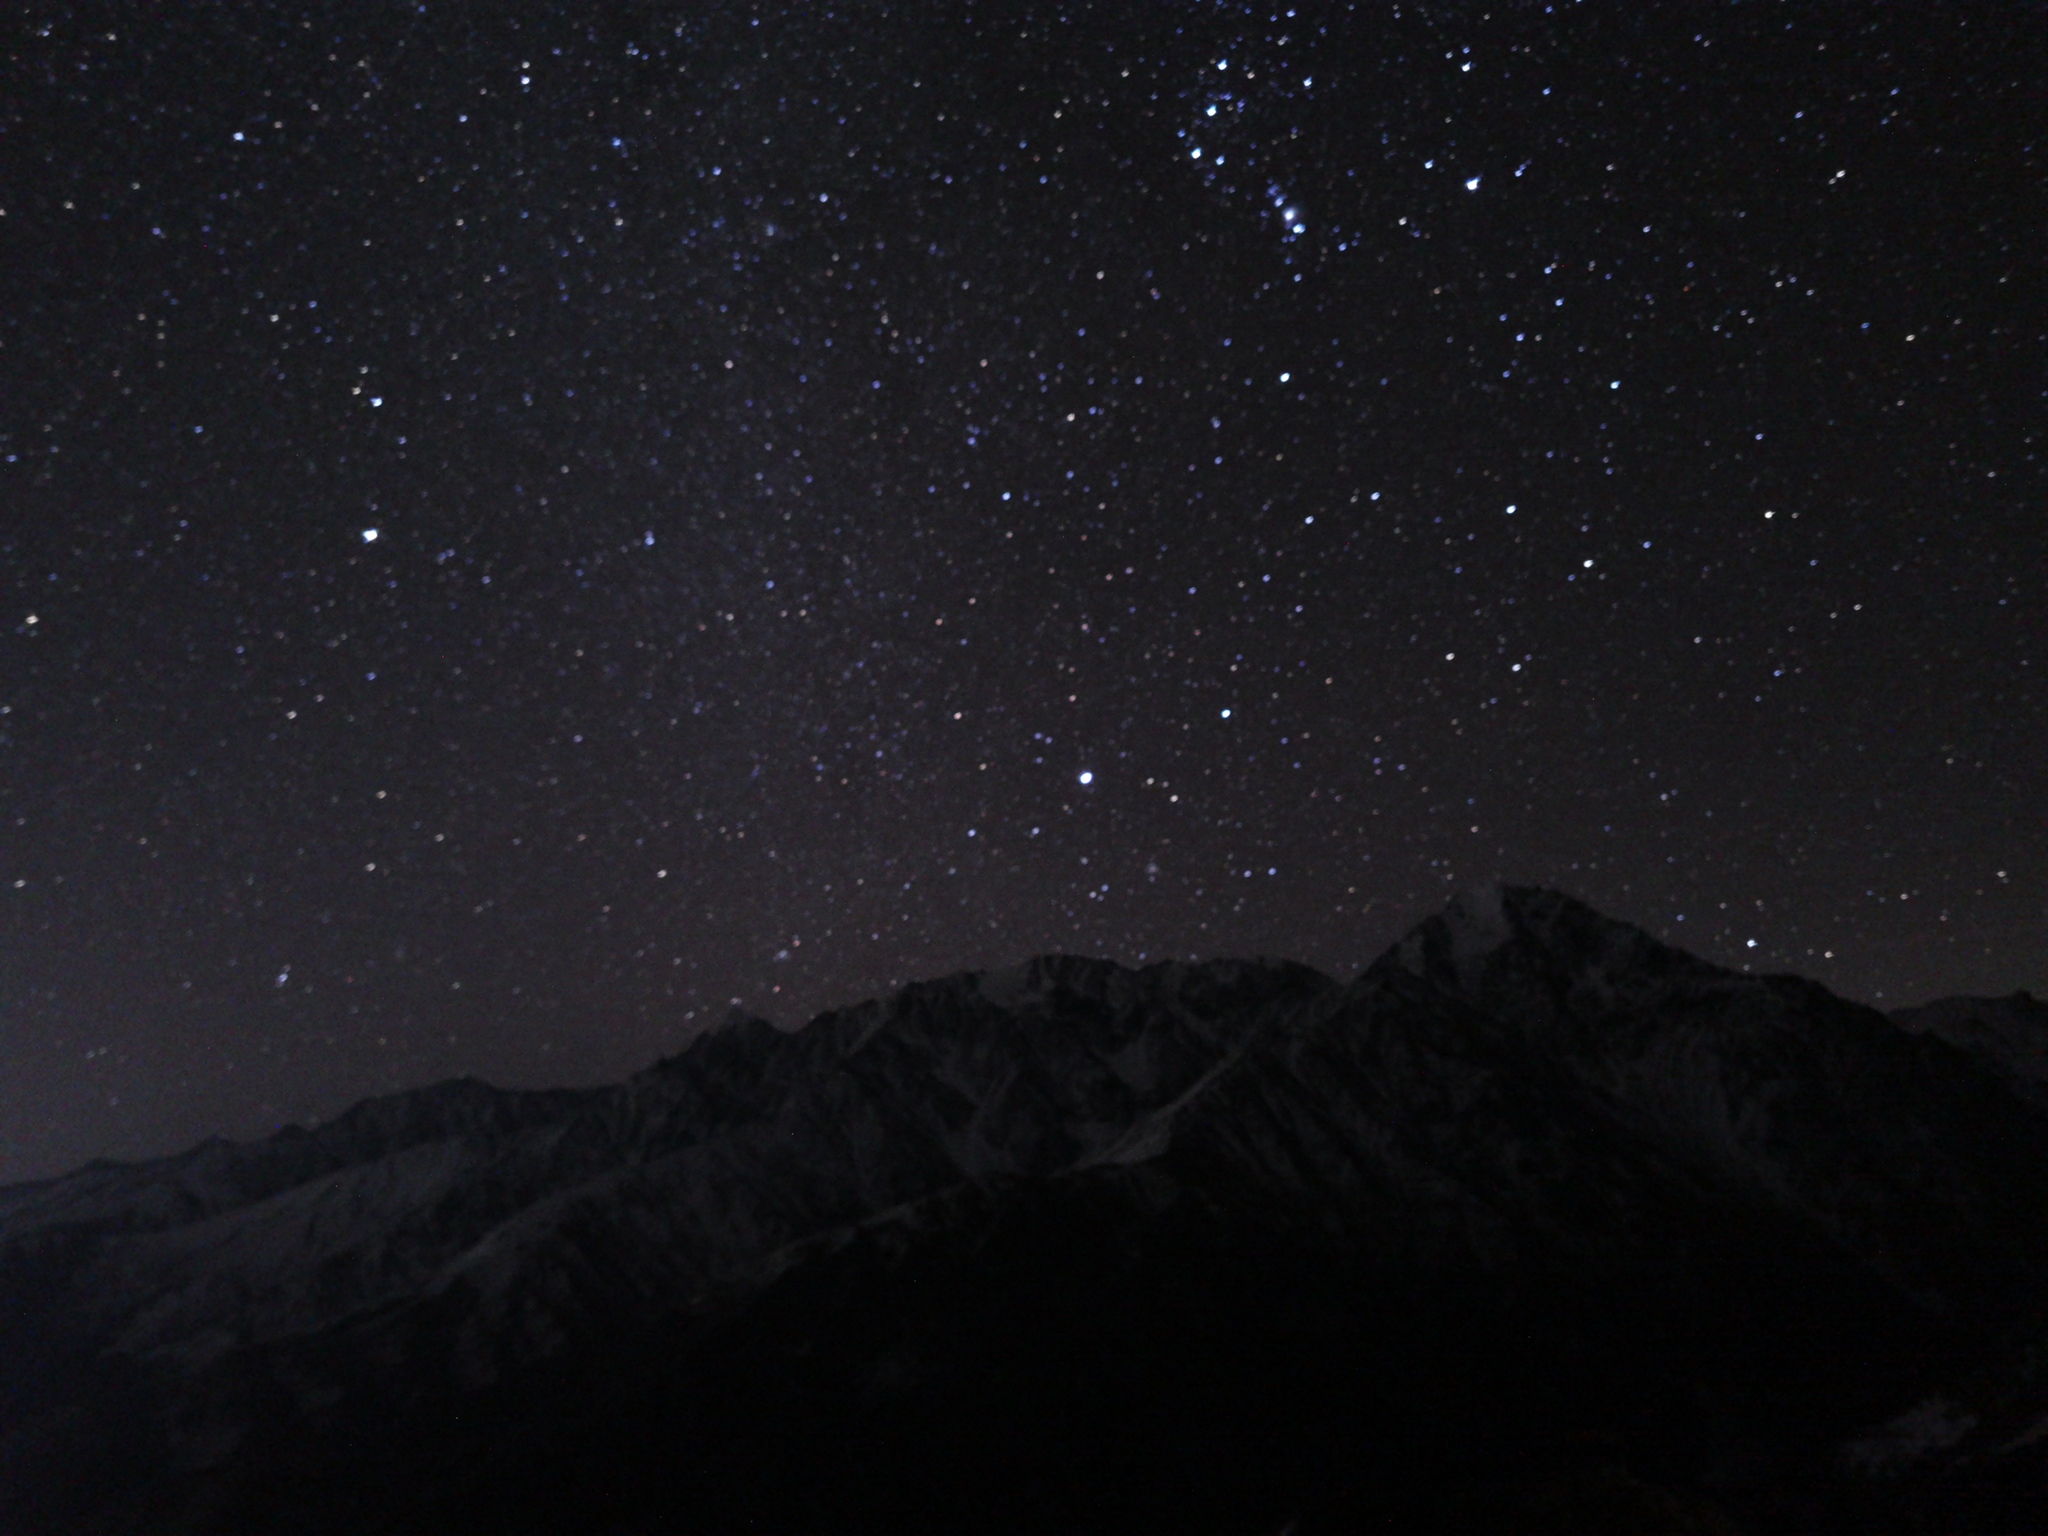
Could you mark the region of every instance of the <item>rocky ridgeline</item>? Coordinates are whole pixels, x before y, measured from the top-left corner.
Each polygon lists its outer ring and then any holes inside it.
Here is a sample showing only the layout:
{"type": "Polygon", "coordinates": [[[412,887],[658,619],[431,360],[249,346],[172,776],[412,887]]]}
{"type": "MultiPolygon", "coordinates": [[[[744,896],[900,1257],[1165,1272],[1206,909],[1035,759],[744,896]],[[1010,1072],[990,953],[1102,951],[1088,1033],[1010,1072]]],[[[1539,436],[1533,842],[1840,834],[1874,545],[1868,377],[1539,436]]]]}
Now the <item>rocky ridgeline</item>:
{"type": "Polygon", "coordinates": [[[1797,978],[1731,974],[1548,891],[1502,887],[1459,899],[1348,984],[1284,961],[1120,966],[1067,956],[921,984],[785,1032],[741,1016],[619,1087],[515,1093],[464,1080],[366,1103],[324,1126],[0,1191],[0,1529],[29,1531],[955,1529],[1353,1529],[1363,1524],[1783,1530],[2048,1526],[2048,1107],[2048,1007],[2027,998],[1944,1001],[1889,1019],[1797,978]]]}

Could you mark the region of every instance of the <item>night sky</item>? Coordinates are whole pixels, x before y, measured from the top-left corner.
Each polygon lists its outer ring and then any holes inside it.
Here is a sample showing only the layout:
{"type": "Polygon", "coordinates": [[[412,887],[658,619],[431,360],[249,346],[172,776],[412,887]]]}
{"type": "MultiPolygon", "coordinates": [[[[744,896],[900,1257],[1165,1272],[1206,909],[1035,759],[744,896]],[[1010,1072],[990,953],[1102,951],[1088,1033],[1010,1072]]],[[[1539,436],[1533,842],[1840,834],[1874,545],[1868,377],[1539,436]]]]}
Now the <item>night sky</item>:
{"type": "Polygon", "coordinates": [[[1498,877],[1564,888],[1720,963],[1803,973],[1880,1005],[2048,985],[2043,767],[2048,9],[2035,5],[1099,4],[266,4],[16,6],[0,49],[0,1181],[328,1116],[364,1095],[467,1072],[512,1085],[617,1079],[743,1006],[786,1025],[904,981],[1061,950],[1120,958],[1284,954],[1347,975],[1460,887],[1498,877]]]}

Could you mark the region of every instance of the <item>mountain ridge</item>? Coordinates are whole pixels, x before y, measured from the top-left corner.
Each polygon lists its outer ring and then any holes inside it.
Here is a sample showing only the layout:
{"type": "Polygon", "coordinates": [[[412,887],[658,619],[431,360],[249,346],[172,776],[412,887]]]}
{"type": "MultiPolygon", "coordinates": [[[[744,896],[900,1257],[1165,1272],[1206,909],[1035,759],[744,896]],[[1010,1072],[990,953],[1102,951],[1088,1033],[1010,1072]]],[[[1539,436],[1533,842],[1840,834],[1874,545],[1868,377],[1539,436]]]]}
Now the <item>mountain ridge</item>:
{"type": "MultiPolygon", "coordinates": [[[[1867,1519],[1878,1484],[1843,1472],[1845,1445],[1968,1385],[1970,1429],[1886,1462],[1884,1494],[1908,1514],[1963,1495],[2004,1513],[2040,1458],[1995,1448],[2048,1423],[2028,1367],[2048,1266],[2048,1120],[2022,1072],[2034,1017],[1956,1009],[1894,1021],[1801,979],[1727,972],[1556,893],[1507,885],[1462,895],[1346,983],[1286,961],[1164,962],[1138,970],[1067,955],[917,984],[786,1031],[740,1016],[612,1088],[512,1092],[461,1080],[365,1103],[323,1126],[0,1190],[0,1488],[0,1529],[88,1530],[115,1508],[161,1529],[485,1529],[600,1494],[543,1449],[524,1467],[472,1435],[487,1420],[517,1438],[604,1423],[586,1458],[693,1500],[626,1499],[590,1529],[719,1529],[731,1524],[944,1526],[944,1502],[912,1520],[922,1444],[962,1435],[953,1524],[990,1497],[1019,1427],[988,1384],[1015,1375],[1062,1412],[1101,1368],[1072,1342],[1125,1318],[1095,1352],[1128,1360],[1095,1413],[1113,1438],[1193,1412],[1146,1395],[1169,1378],[1208,1404],[1226,1379],[1265,1403],[1250,1352],[1304,1387],[1262,1410],[1314,1446],[1335,1426],[1396,1423],[1398,1381],[1430,1402],[1445,1445],[1487,1445],[1488,1393],[1630,1445],[1599,1464],[1635,1496],[1758,1525],[1867,1519]],[[922,1428],[801,1510],[770,1443],[796,1423],[821,1455],[873,1422],[922,1428]],[[349,1485],[348,1436],[408,1456],[395,1425],[420,1445],[463,1445],[531,1496],[521,1504],[427,1464],[379,1495],[349,1485]],[[1630,1439],[1665,1371],[1692,1403],[1657,1413],[1743,1448],[1706,1453],[1630,1439]],[[722,1463],[625,1452],[654,1420],[744,1447],[722,1463]],[[95,1434],[132,1447],[119,1497],[67,1491],[62,1468],[94,1465],[95,1434]],[[1465,1395],[1434,1380],[1431,1355],[1468,1359],[1465,1395]],[[1394,1298],[1415,1339],[1361,1309],[1360,1295],[1394,1298]],[[661,1406],[622,1417],[615,1392],[661,1406]],[[1256,1344],[1219,1343],[1219,1318],[1256,1344]]],[[[1374,1497],[1335,1451],[1284,1451],[1278,1431],[1239,1478],[1183,1462],[1169,1446],[1109,1490],[1206,1509],[1343,1526],[1374,1497]]],[[[1475,1494],[1382,1486],[1383,1504],[1422,1522],[1481,1511],[1512,1524],[1543,1505],[1530,1480],[1584,1471],[1578,1449],[1473,1458],[1475,1494]]],[[[1184,1438],[1206,1444],[1223,1420],[1194,1416],[1184,1438]]]]}

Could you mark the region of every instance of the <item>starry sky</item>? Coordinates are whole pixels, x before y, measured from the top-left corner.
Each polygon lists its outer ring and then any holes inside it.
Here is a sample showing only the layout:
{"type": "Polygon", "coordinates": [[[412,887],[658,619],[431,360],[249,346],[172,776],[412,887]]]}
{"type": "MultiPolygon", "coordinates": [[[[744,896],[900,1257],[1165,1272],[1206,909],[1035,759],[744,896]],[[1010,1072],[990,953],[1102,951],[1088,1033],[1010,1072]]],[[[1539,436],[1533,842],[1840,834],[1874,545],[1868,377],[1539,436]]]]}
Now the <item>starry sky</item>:
{"type": "Polygon", "coordinates": [[[510,1085],[614,1080],[742,1006],[787,1025],[906,980],[1058,950],[1119,957],[1282,954],[1348,974],[1463,885],[1499,878],[1558,886],[1721,963],[1804,973],[1879,1005],[2048,985],[2043,699],[2046,9],[2004,4],[1129,4],[364,3],[52,4],[16,8],[0,51],[0,1181],[328,1117],[361,1096],[468,1072],[510,1085]]]}

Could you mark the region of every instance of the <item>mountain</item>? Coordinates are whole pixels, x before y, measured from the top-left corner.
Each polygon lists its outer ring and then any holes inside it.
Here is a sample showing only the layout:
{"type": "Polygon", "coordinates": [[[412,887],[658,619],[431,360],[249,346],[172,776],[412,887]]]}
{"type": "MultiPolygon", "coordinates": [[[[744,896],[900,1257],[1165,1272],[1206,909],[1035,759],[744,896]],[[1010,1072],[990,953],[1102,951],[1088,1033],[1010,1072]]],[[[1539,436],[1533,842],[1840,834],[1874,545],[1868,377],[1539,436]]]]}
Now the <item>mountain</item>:
{"type": "Polygon", "coordinates": [[[2015,1091],[2037,1103],[2048,1106],[2048,1005],[2023,990],[2002,998],[1953,998],[1893,1011],[1889,1016],[1900,1026],[1915,1034],[1930,1034],[1978,1058],[1998,1072],[2015,1091]]]}
{"type": "Polygon", "coordinates": [[[2048,1529],[2048,1118],[2041,1094],[2045,1010],[2030,999],[1934,1005],[1890,1019],[1795,977],[1732,974],[1547,890],[1504,887],[1460,897],[1348,984],[1278,961],[1122,966],[1067,956],[926,983],[783,1030],[739,1016],[621,1086],[511,1093],[466,1080],[366,1103],[324,1126],[0,1190],[0,1530],[11,1532],[708,1532],[734,1530],[2048,1529]]]}

